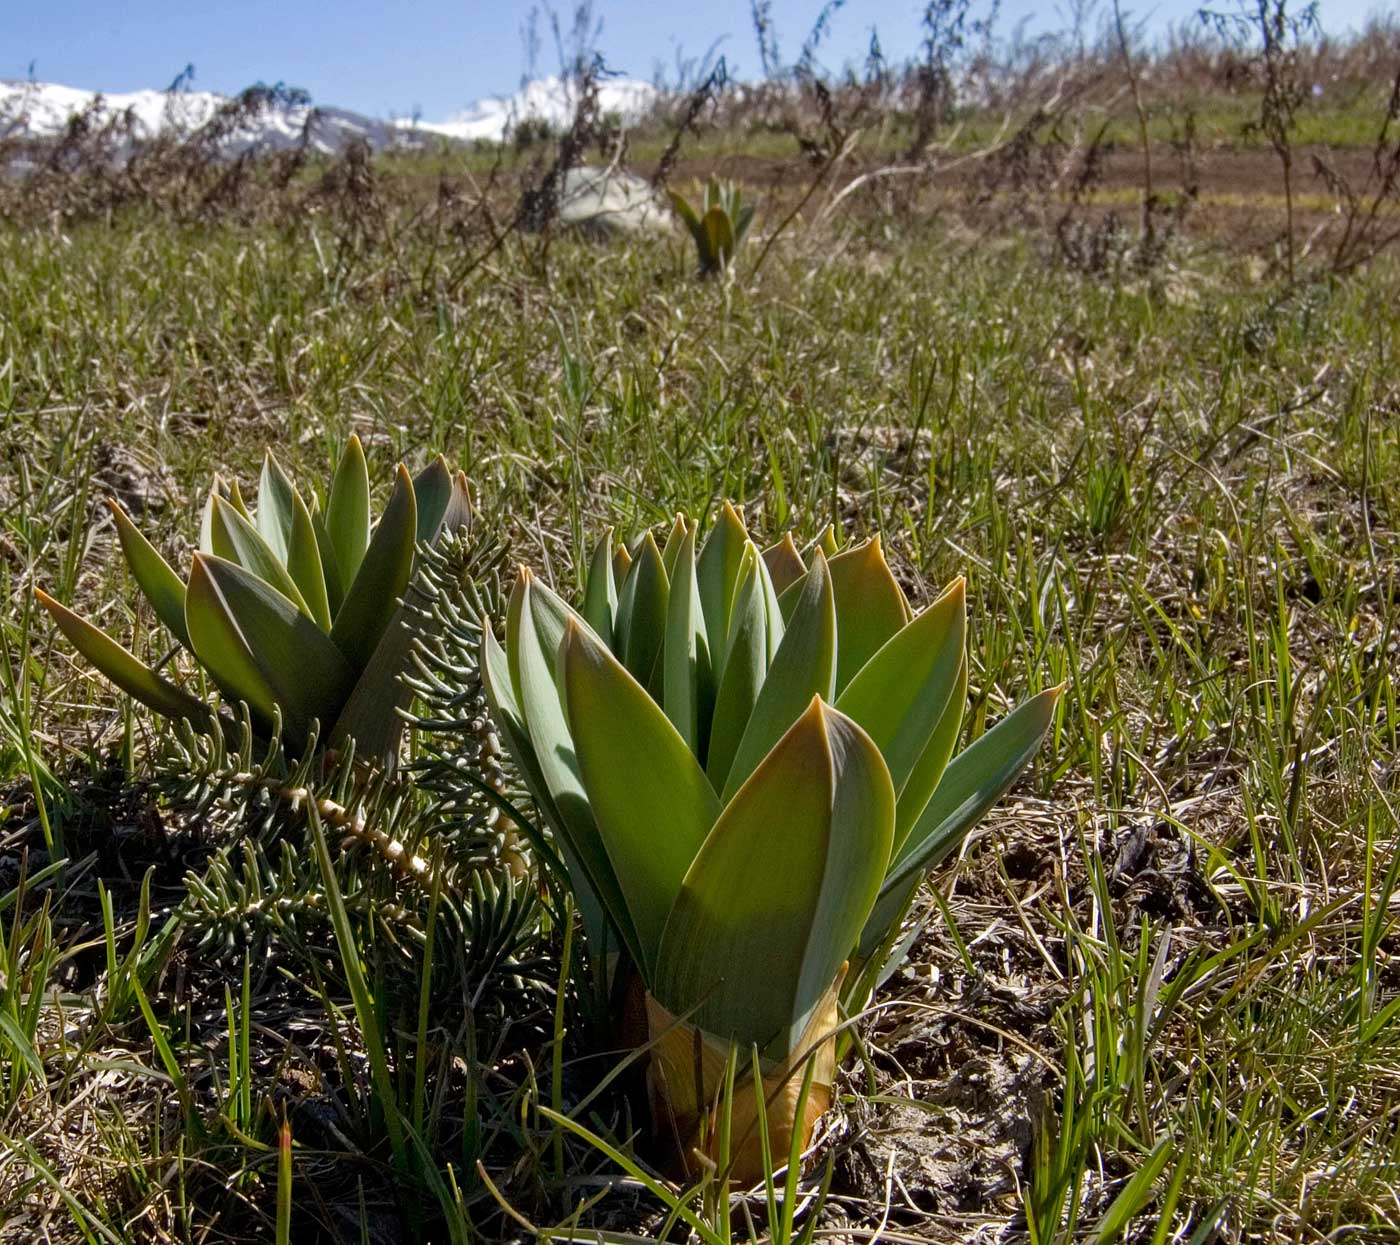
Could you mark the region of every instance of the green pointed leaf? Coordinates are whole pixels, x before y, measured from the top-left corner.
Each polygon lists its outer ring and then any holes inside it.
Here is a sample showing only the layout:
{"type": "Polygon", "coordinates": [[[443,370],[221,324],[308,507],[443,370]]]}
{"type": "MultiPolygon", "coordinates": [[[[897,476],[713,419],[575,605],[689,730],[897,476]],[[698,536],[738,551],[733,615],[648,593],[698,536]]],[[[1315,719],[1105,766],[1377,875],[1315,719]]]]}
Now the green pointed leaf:
{"type": "Polygon", "coordinates": [[[212,529],[214,497],[227,495],[227,486],[220,475],[216,473],[213,480],[209,494],[202,510],[198,546],[198,551],[202,553],[212,553],[212,529]]]}
{"type": "Polygon", "coordinates": [[[417,508],[418,525],[415,539],[420,543],[431,540],[436,534],[437,528],[450,500],[452,488],[452,476],[443,457],[439,454],[421,471],[412,480],[417,508]]]}
{"type": "Polygon", "coordinates": [[[614,634],[618,597],[611,554],[612,542],[612,529],[608,528],[594,550],[587,578],[583,611],[584,617],[599,635],[611,643],[614,634]]]}
{"type": "Polygon", "coordinates": [[[732,256],[734,248],[734,235],[731,220],[721,206],[714,206],[707,211],[701,221],[706,241],[703,258],[703,266],[711,268],[723,268],[732,256]]]}
{"type": "Polygon", "coordinates": [[[187,719],[201,726],[208,725],[212,715],[205,705],[162,677],[99,629],[65,607],[46,593],[36,588],[36,597],[53,618],[61,631],[81,654],[118,688],[138,701],[166,717],[187,719]]]}
{"type": "MultiPolygon", "coordinates": [[[[930,821],[921,832],[919,818],[913,830],[901,833],[897,819],[897,836],[890,873],[860,939],[858,955],[867,960],[880,948],[895,921],[905,912],[924,874],[938,865],[952,853],[1001,794],[968,797],[968,772],[959,778],[951,763],[924,814],[942,798],[950,804],[961,798],[963,804],[951,816],[930,815],[930,821]],[[926,845],[913,868],[899,863],[914,854],[914,843],[922,832],[926,845]],[[939,825],[931,824],[934,816],[938,816],[939,825]]],[[[964,658],[959,680],[936,733],[940,742],[931,746],[954,748],[966,699],[967,666],[964,658]]],[[[1039,736],[1026,755],[1026,764],[1039,744],[1039,736]]],[[[1055,692],[1041,695],[1051,697],[1048,709],[1052,712],[1055,692]]],[[[881,967],[884,974],[891,970],[892,962],[881,967]]],[[[1034,727],[1029,718],[1020,725],[1034,727]]],[[[1036,704],[1035,699],[1020,709],[1036,704]]],[[[1002,722],[1011,722],[1014,713],[1002,722]]]]}
{"type": "Polygon", "coordinates": [[[876,897],[893,840],[894,798],[887,770],[870,738],[842,715],[815,699],[725,808],[686,874],[663,934],[653,993],[670,1012],[687,1015],[700,1029],[744,1044],[755,1043],[771,1059],[787,1055],[841,969],[876,897]]]}
{"type": "Polygon", "coordinates": [[[668,197],[673,208],[699,246],[704,243],[704,235],[699,216],[694,209],[684,197],[674,190],[668,190],[668,197]]]}
{"type": "Polygon", "coordinates": [[[666,542],[661,551],[662,564],[667,576],[668,582],[674,577],[674,567],[686,534],[695,525],[691,525],[684,514],[678,514],[670,528],[666,542]]]}
{"type": "Polygon", "coordinates": [[[439,455],[412,480],[417,508],[417,524],[416,541],[421,544],[434,545],[441,535],[470,525],[471,517],[470,497],[464,473],[451,474],[443,457],[439,455]]]}
{"type": "Polygon", "coordinates": [[[479,664],[483,690],[493,718],[537,808],[553,835],[552,847],[559,857],[566,875],[564,879],[574,896],[591,952],[600,955],[607,941],[616,946],[616,937],[608,935],[605,908],[594,887],[589,873],[579,857],[543,776],[538,759],[512,685],[507,657],[489,623],[484,628],[479,664]]]}
{"type": "Polygon", "coordinates": [[[816,549],[820,548],[830,562],[840,551],[835,529],[833,525],[827,524],[818,536],[807,549],[804,555],[809,561],[816,549]]]}
{"type": "Polygon", "coordinates": [[[188,624],[196,655],[218,675],[207,654],[216,651],[218,661],[237,669],[244,680],[250,668],[257,674],[260,685],[280,707],[285,728],[293,741],[307,738],[313,718],[328,728],[335,721],[354,683],[355,673],[329,638],[302,611],[269,584],[238,565],[215,556],[196,556],[187,597],[188,624]]]}
{"type": "Polygon", "coordinates": [[[960,735],[967,701],[968,679],[968,662],[964,652],[953,688],[923,755],[905,787],[904,795],[896,808],[896,853],[900,851],[929,801],[919,793],[930,783],[935,791],[955,751],[960,735]]]}
{"type": "Polygon", "coordinates": [[[635,962],[643,963],[643,951],[618,879],[598,829],[583,783],[559,688],[559,655],[565,628],[574,612],[523,568],[512,593],[507,620],[507,668],[545,790],[557,820],[555,827],[585,874],[635,962]]]}
{"type": "Polygon", "coordinates": [[[706,772],[717,790],[723,790],[736,753],[758,698],[767,668],[768,640],[768,619],[763,581],[759,570],[761,559],[750,541],[744,551],[728,635],[724,642],[723,676],[719,680],[706,760],[706,772]]]}
{"type": "Polygon", "coordinates": [[[624,894],[643,957],[640,965],[646,978],[652,977],[663,926],[686,872],[719,813],[719,801],[686,744],[652,698],[592,632],[571,619],[565,631],[562,648],[562,681],[567,718],[583,783],[600,834],[624,894]]]}
{"type": "MultiPolygon", "coordinates": [[[[412,606],[402,602],[394,611],[367,664],[363,668],[329,739],[334,746],[353,736],[357,744],[356,755],[371,759],[387,770],[397,766],[407,713],[415,694],[403,677],[411,665],[414,646],[436,622],[412,606]]],[[[419,542],[431,546],[446,533],[467,526],[471,514],[464,476],[459,473],[457,478],[446,477],[448,489],[443,493],[440,479],[430,480],[427,496],[430,505],[439,513],[437,519],[425,527],[420,509],[417,530],[419,542]]],[[[415,484],[415,501],[420,496],[415,484]]]]}
{"type": "Polygon", "coordinates": [[[484,627],[479,664],[483,690],[495,721],[534,799],[553,826],[559,820],[539,763],[511,676],[505,651],[496,639],[489,621],[484,627]]]}
{"type": "Polygon", "coordinates": [[[234,702],[243,701],[263,727],[274,722],[277,695],[251,653],[251,648],[208,571],[209,564],[222,561],[214,555],[200,553],[195,556],[186,593],[186,623],[195,655],[228,699],[234,702]]]}
{"type": "MultiPolygon", "coordinates": [[[[897,886],[882,889],[873,907],[859,938],[853,959],[859,973],[864,973],[871,959],[882,947],[894,926],[908,911],[924,875],[916,872],[907,877],[897,886]]],[[[875,974],[877,979],[886,979],[899,965],[902,939],[894,939],[894,946],[886,951],[884,960],[875,974]]],[[[862,998],[851,1001],[856,1009],[863,1008],[869,1000],[862,998]]],[[[905,945],[901,954],[907,955],[909,948],[905,945]]]]}
{"type": "Polygon", "coordinates": [[[736,206],[734,217],[734,246],[736,250],[740,247],[753,221],[756,208],[752,205],[736,206]]]}
{"type": "Polygon", "coordinates": [[[779,597],[779,612],[785,622],[792,614],[800,597],[805,582],[806,572],[803,576],[789,584],[781,593],[779,597]]]}
{"type": "Polygon", "coordinates": [[[1011,712],[949,763],[936,790],[892,863],[883,889],[892,890],[909,878],[934,866],[947,856],[1005,792],[1033,758],[1049,728],[1062,687],[1055,687],[1041,693],[1011,712]]]}
{"type": "Polygon", "coordinates": [[[707,724],[713,706],[701,703],[713,697],[708,643],[698,588],[695,563],[695,528],[690,527],[673,562],[663,653],[663,699],[666,715],[694,755],[703,759],[702,726],[707,724]]]}
{"type": "Polygon", "coordinates": [[[294,509],[292,499],[295,490],[293,483],[269,450],[265,454],[259,485],[258,504],[255,518],[257,530],[279,561],[285,565],[290,543],[294,509]]]}
{"type": "Polygon", "coordinates": [[[829,559],[836,602],[838,637],[837,695],[841,693],[854,676],[877,651],[910,620],[911,614],[902,590],[886,564],[878,536],[829,559]]]}
{"type": "Polygon", "coordinates": [[[347,442],[333,479],[325,517],[325,525],[335,552],[335,560],[342,586],[347,593],[355,579],[369,544],[370,522],[370,490],[367,466],[361,444],[357,436],[352,435],[347,442]]]}
{"type": "Polygon", "coordinates": [[[529,835],[541,857],[569,888],[574,896],[591,954],[603,956],[608,946],[618,947],[617,939],[610,932],[605,911],[586,870],[579,859],[546,784],[511,682],[507,656],[488,621],[484,627],[479,662],[483,690],[494,720],[536,806],[552,834],[552,841],[540,845],[533,834],[529,835]]]}
{"type": "MultiPolygon", "coordinates": [[[[536,578],[527,566],[520,565],[508,599],[505,626],[507,665],[511,688],[518,703],[522,697],[521,655],[527,638],[525,629],[535,627],[527,607],[528,593],[536,578]]],[[[561,642],[563,626],[561,621],[557,635],[550,636],[555,647],[561,642]]],[[[542,642],[541,646],[546,654],[553,651],[548,643],[542,642]]]]}
{"type": "Polygon", "coordinates": [[[226,497],[244,519],[253,522],[253,516],[244,499],[237,478],[231,478],[228,483],[226,497]]]}
{"type": "Polygon", "coordinates": [[[733,506],[725,502],[718,520],[706,539],[697,560],[697,576],[707,634],[710,638],[716,679],[720,679],[724,673],[725,639],[729,634],[732,611],[741,568],[741,563],[748,537],[742,520],[733,506]]]}
{"type": "Polygon", "coordinates": [[[779,605],[779,600],[766,564],[755,546],[756,567],[762,592],[766,626],[767,648],[767,662],[770,666],[775,658],[784,636],[786,625],[786,619],[779,605]]]}
{"type": "Polygon", "coordinates": [[[222,497],[214,496],[211,529],[213,554],[220,558],[233,562],[270,585],[310,617],[311,611],[284,563],[267,544],[257,529],[241,516],[233,505],[222,497]]]}
{"type": "Polygon", "coordinates": [[[371,760],[386,770],[394,769],[399,760],[400,746],[406,721],[405,714],[414,699],[414,691],[402,678],[410,667],[414,644],[419,635],[422,616],[402,603],[395,611],[375,648],[371,658],[361,670],[328,739],[336,747],[352,736],[356,742],[356,756],[371,760]]]}
{"type": "Polygon", "coordinates": [[[804,583],[802,594],[765,678],[723,786],[722,799],[727,803],[775,744],[817,696],[825,701],[832,697],[836,660],[836,618],[831,582],[824,557],[820,553],[804,583]]]}
{"type": "Polygon", "coordinates": [[[324,517],[316,506],[314,500],[310,510],[310,516],[320,558],[326,591],[328,607],[332,620],[338,614],[344,598],[343,583],[338,567],[334,545],[325,526],[324,517]]]}
{"type": "Polygon", "coordinates": [[[107,504],[114,520],[123,553],[134,578],[159,619],[185,647],[189,647],[184,618],[185,586],[177,574],[138,529],[116,501],[108,499],[107,504]]]}
{"type": "Polygon", "coordinates": [[[807,567],[789,532],[779,541],[764,551],[763,556],[775,590],[781,598],[786,589],[806,574],[807,567]]]}
{"type": "Polygon", "coordinates": [[[669,593],[669,584],[660,552],[651,533],[647,532],[642,540],[619,597],[616,648],[626,667],[644,686],[651,687],[659,672],[669,593]]]}
{"type": "Polygon", "coordinates": [[[615,583],[622,584],[625,580],[631,565],[632,557],[630,552],[625,545],[619,542],[613,553],[613,571],[615,583]]]}
{"type": "MultiPolygon", "coordinates": [[[[620,544],[617,552],[627,556],[627,570],[619,573],[617,569],[617,557],[614,558],[614,572],[617,584],[617,602],[613,617],[613,631],[611,637],[605,637],[613,651],[621,656],[625,653],[626,636],[630,626],[630,619],[636,596],[638,581],[633,572],[637,563],[625,546],[620,544]]],[[[640,539],[635,546],[639,551],[642,543],[640,539]]]]}
{"type": "MultiPolygon", "coordinates": [[[[836,706],[870,733],[888,764],[898,799],[896,847],[901,844],[937,786],[954,746],[957,729],[939,731],[965,668],[965,585],[961,578],[925,610],[887,641],[856,675],[836,701],[836,706]]],[[[954,714],[960,723],[961,703],[954,714]]]]}
{"type": "Polygon", "coordinates": [[[416,505],[412,481],[401,463],[397,469],[395,486],[356,575],[334,620],[330,636],[354,668],[363,669],[369,661],[396,610],[412,574],[417,523],[416,505]]]}
{"type": "Polygon", "coordinates": [[[309,614],[322,631],[329,632],[331,625],[331,614],[326,582],[317,538],[310,513],[298,491],[294,489],[292,494],[293,518],[289,541],[287,570],[299,591],[309,614]]]}

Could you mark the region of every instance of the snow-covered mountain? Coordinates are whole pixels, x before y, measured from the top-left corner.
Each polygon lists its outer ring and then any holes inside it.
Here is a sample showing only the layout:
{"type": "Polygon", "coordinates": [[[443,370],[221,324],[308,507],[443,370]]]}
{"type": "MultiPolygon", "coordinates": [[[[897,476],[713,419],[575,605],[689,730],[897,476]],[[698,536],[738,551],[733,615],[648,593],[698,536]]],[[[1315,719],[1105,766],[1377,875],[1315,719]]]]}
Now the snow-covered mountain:
{"type": "MultiPolygon", "coordinates": [[[[400,119],[382,121],[341,108],[317,106],[296,103],[274,102],[246,117],[224,140],[230,155],[253,146],[279,150],[299,142],[309,116],[312,120],[310,141],[319,152],[337,152],[353,139],[364,138],[377,150],[395,146],[419,146],[430,140],[500,140],[512,127],[529,118],[556,126],[566,124],[574,112],[575,85],[553,76],[532,82],[513,95],[483,99],[441,122],[400,119]]],[[[99,93],[57,84],[0,80],[0,137],[49,138],[62,134],[71,117],[90,107],[99,93]]],[[[209,92],[146,90],[100,96],[103,119],[129,114],[134,138],[148,138],[171,128],[190,133],[209,122],[229,98],[209,92]]],[[[656,96],[649,83],[627,79],[604,81],[599,90],[600,109],[631,119],[643,112],[656,96]]]]}
{"type": "MultiPolygon", "coordinates": [[[[274,101],[243,116],[223,139],[223,148],[231,155],[253,146],[272,151],[299,144],[306,122],[311,119],[309,143],[319,152],[339,152],[351,139],[363,137],[378,149],[394,144],[400,137],[399,127],[337,108],[312,109],[309,105],[274,101]]],[[[103,121],[128,116],[133,138],[139,141],[171,129],[189,134],[211,121],[229,98],[209,92],[144,90],[100,95],[99,120],[103,121]]],[[[71,117],[88,109],[99,97],[96,92],[48,83],[0,81],[0,137],[52,138],[62,134],[71,117]]]]}
{"type": "MultiPolygon", "coordinates": [[[[442,122],[399,122],[406,128],[466,141],[481,139],[499,141],[512,128],[525,120],[542,121],[554,127],[565,125],[572,119],[576,102],[576,83],[552,76],[530,82],[513,95],[481,99],[442,122]]],[[[625,122],[635,120],[656,100],[657,89],[646,81],[620,78],[604,80],[598,87],[598,105],[603,114],[618,114],[625,122]]]]}

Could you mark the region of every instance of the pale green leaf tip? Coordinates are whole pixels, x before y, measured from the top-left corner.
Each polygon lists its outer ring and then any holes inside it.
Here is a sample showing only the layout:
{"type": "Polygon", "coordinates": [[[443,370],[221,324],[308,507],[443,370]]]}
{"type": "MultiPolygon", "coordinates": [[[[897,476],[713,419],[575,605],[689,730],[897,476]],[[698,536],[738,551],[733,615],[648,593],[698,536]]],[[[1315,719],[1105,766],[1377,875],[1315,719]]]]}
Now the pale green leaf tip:
{"type": "Polygon", "coordinates": [[[107,507],[119,531],[126,530],[139,534],[139,530],[134,522],[121,505],[113,497],[103,497],[103,502],[107,507]]]}
{"type": "Polygon", "coordinates": [[[363,465],[365,461],[365,457],[362,444],[357,435],[352,433],[346,442],[340,460],[340,466],[344,466],[357,463],[363,465]]]}

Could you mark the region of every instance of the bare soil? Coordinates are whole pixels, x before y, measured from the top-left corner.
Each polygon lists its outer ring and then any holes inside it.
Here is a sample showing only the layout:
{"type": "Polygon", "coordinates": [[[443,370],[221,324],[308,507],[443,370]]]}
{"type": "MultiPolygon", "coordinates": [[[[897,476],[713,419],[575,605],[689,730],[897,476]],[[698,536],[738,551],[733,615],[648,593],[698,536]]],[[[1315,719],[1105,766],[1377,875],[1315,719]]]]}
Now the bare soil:
{"type": "MultiPolygon", "coordinates": [[[[878,175],[847,201],[852,209],[878,213],[883,206],[907,208],[913,199],[929,214],[946,208],[1000,206],[1010,215],[1050,219],[1075,210],[1094,220],[1109,212],[1135,217],[1145,182],[1142,152],[1126,147],[1107,147],[1096,152],[1040,146],[1014,162],[1004,155],[941,161],[926,176],[878,175]]],[[[1189,234],[1250,247],[1279,237],[1283,228],[1286,185],[1282,165],[1275,151],[1253,147],[1218,147],[1189,153],[1159,144],[1151,149],[1152,185],[1160,206],[1189,234]]],[[[1328,168],[1354,191],[1361,192],[1374,177],[1374,155],[1369,149],[1301,146],[1291,153],[1295,233],[1307,237],[1340,223],[1342,210],[1321,169],[1328,168]]],[[[678,162],[669,180],[678,187],[714,176],[736,180],[788,202],[796,202],[811,184],[797,173],[792,157],[736,155],[678,162]]],[[[815,210],[856,177],[878,173],[879,163],[854,160],[843,163],[809,201],[815,210]]],[[[809,165],[811,178],[822,174],[820,165],[809,165]]]]}

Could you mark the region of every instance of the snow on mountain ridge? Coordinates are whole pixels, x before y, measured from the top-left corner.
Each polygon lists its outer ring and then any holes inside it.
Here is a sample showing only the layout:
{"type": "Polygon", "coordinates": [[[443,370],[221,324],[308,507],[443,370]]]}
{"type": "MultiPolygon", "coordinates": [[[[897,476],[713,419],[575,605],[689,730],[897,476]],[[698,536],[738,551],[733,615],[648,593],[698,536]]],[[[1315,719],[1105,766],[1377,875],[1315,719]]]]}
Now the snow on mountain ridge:
{"type": "MultiPolygon", "coordinates": [[[[61,133],[70,117],[87,109],[100,93],[51,83],[0,81],[0,117],[5,122],[20,122],[32,136],[47,136],[61,133]]],[[[206,123],[225,98],[208,92],[168,92],[148,89],[134,92],[102,94],[105,114],[112,116],[131,110],[138,132],[149,137],[171,123],[194,126],[206,123]]]]}
{"type": "MultiPolygon", "coordinates": [[[[127,114],[131,120],[131,138],[144,141],[171,129],[189,134],[210,122],[230,98],[207,91],[145,91],[104,93],[57,84],[0,80],[0,135],[41,139],[61,136],[73,116],[85,112],[100,100],[98,119],[109,122],[127,114]]],[[[270,104],[241,117],[223,138],[223,149],[232,155],[254,146],[281,150],[298,143],[313,110],[308,104],[270,104]]],[[[329,153],[340,150],[349,138],[358,134],[380,140],[375,145],[388,145],[396,135],[383,124],[334,109],[323,112],[312,127],[311,144],[316,150],[329,153]]]]}
{"type": "MultiPolygon", "coordinates": [[[[143,90],[124,93],[103,93],[57,84],[0,80],[0,136],[55,137],[62,133],[71,117],[86,110],[101,95],[103,117],[115,117],[130,111],[135,138],[149,138],[171,127],[189,131],[208,123],[229,98],[212,92],[143,90]]],[[[352,137],[364,137],[377,149],[434,136],[461,141],[484,139],[498,141],[515,125],[528,117],[556,126],[567,124],[575,111],[575,84],[557,77],[534,80],[513,95],[481,99],[441,122],[402,119],[383,122],[340,108],[320,108],[312,133],[313,146],[322,151],[337,151],[352,137]]],[[[256,145],[287,146],[297,141],[312,110],[309,105],[274,105],[244,120],[227,144],[232,151],[256,145]]],[[[615,112],[630,120],[645,110],[657,95],[651,84],[634,79],[609,79],[599,85],[599,104],[603,113],[615,112]]]]}
{"type": "MultiPolygon", "coordinates": [[[[571,81],[554,75],[528,82],[514,95],[482,98],[441,122],[403,121],[397,123],[405,128],[467,141],[479,139],[498,141],[514,126],[527,119],[538,120],[555,127],[567,125],[572,118],[577,100],[576,85],[571,81]]],[[[636,79],[602,79],[598,89],[598,103],[601,114],[617,113],[626,121],[634,120],[646,111],[656,99],[657,91],[650,83],[636,79]]]]}

